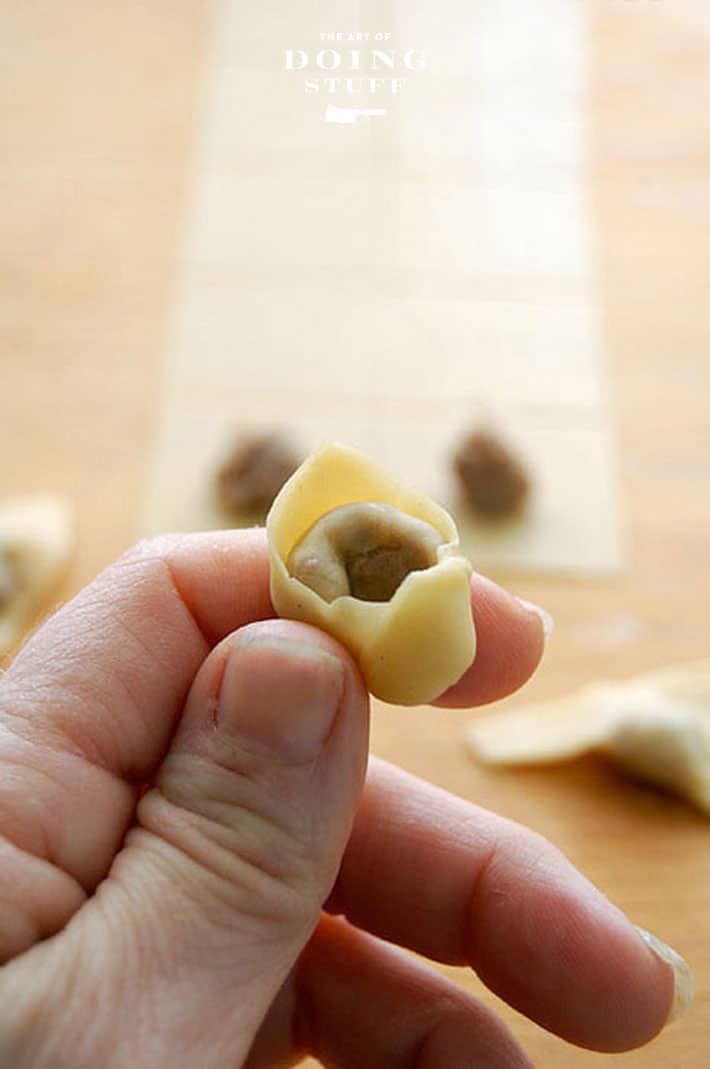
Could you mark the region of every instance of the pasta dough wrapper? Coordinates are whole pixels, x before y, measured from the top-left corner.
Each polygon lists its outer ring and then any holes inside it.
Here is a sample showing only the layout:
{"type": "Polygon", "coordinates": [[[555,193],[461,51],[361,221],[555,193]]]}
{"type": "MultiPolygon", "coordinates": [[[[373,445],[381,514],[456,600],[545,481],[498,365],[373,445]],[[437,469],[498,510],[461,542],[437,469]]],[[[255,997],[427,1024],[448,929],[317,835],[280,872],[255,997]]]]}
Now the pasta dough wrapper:
{"type": "Polygon", "coordinates": [[[665,668],[624,681],[593,684],[566,698],[527,706],[471,722],[466,730],[466,744],[473,755],[485,763],[495,765],[541,764],[573,758],[593,749],[602,753],[633,776],[655,784],[682,796],[710,814],[710,659],[665,668]]]}
{"type": "Polygon", "coordinates": [[[475,656],[475,636],[470,597],[471,564],[461,551],[456,527],[448,512],[428,499],[398,484],[366,456],[347,446],[335,443],[323,447],[305,461],[279,492],[266,519],[271,559],[270,589],[273,605],[280,616],[308,622],[328,632],[344,644],[357,659],[372,695],[393,704],[414,705],[429,703],[460,678],[475,656]],[[344,594],[329,602],[288,572],[287,562],[294,547],[319,519],[340,505],[380,501],[435,527],[443,541],[436,549],[436,561],[428,568],[409,572],[388,601],[366,601],[344,594]]]}

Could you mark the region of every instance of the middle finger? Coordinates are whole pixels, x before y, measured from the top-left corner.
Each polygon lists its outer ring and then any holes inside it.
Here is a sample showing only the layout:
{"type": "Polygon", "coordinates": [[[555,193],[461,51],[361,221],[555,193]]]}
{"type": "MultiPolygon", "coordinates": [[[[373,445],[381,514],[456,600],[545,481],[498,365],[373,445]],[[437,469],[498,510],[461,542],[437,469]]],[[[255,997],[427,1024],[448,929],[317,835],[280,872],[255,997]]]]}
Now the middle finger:
{"type": "Polygon", "coordinates": [[[617,1051],[641,1045],[657,1034],[668,1018],[674,994],[673,971],[649,949],[633,925],[543,837],[373,758],[352,834],[328,909],[345,915],[351,923],[442,963],[473,966],[486,985],[517,1009],[572,1043],[598,1050],[617,1051]]]}

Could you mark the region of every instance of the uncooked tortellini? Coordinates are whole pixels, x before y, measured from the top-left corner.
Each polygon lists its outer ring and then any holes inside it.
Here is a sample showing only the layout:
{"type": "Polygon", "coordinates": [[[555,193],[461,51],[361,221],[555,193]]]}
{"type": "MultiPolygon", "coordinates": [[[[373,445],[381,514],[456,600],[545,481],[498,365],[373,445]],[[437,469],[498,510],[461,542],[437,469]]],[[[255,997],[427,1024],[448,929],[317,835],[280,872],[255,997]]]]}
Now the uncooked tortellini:
{"type": "Polygon", "coordinates": [[[299,468],[280,491],[266,519],[271,556],[271,597],[278,615],[312,623],[338,638],[357,658],[369,688],[375,696],[394,704],[413,705],[431,701],[462,676],[475,655],[475,638],[470,599],[471,564],[461,551],[455,526],[449,514],[429,500],[398,485],[365,456],[348,447],[332,443],[316,452],[299,468]]]}
{"type": "Polygon", "coordinates": [[[30,495],[0,501],[0,656],[8,653],[17,643],[40,609],[44,607],[53,590],[66,572],[74,545],[72,512],[69,502],[62,498],[46,495],[30,495]]]}
{"type": "Polygon", "coordinates": [[[480,760],[488,764],[515,765],[554,762],[576,757],[590,750],[599,751],[634,776],[681,795],[710,814],[710,660],[670,666],[620,682],[600,682],[588,685],[574,695],[475,719],[467,728],[466,738],[469,749],[480,760]]]}

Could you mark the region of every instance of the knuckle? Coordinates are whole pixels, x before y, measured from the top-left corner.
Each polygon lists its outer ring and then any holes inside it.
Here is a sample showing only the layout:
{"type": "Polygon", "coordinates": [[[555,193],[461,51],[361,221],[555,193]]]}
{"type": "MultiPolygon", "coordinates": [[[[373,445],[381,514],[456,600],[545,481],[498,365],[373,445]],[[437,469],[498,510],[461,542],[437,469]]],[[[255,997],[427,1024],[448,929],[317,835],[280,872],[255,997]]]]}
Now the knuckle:
{"type": "Polygon", "coordinates": [[[182,535],[168,533],[141,538],[127,549],[117,560],[116,564],[133,564],[138,562],[154,560],[166,560],[173,553],[180,543],[182,535]]]}
{"type": "Polygon", "coordinates": [[[209,895],[237,913],[291,928],[316,919],[327,893],[319,849],[307,815],[292,807],[275,804],[269,792],[243,777],[231,777],[228,801],[222,800],[219,789],[204,791],[205,771],[214,784],[213,770],[203,770],[192,778],[164,768],[158,786],[143,797],[138,810],[139,825],[177,852],[174,860],[198,895],[209,895]]]}

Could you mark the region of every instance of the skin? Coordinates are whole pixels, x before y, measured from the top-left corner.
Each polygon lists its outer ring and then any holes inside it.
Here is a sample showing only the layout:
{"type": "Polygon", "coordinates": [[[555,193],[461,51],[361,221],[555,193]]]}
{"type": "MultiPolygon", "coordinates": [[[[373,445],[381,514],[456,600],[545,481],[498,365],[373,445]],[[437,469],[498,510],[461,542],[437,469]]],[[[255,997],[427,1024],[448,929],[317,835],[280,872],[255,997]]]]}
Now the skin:
{"type": "MultiPolygon", "coordinates": [[[[494,1013],[400,946],[439,962],[474,968],[484,983],[514,1006],[569,1042],[608,1052],[644,1044],[663,1027],[672,1002],[673,973],[642,941],[633,925],[552,846],[534,833],[368,757],[368,698],[356,666],[340,644],[309,625],[273,619],[263,530],[166,537],[141,544],[115,563],[33,635],[0,681],[0,828],[2,832],[0,968],[0,1065],[21,1069],[111,1069],[128,1065],[273,1068],[292,1064],[309,1051],[331,1067],[447,1069],[461,1065],[515,1069],[531,1064],[494,1013]],[[313,711],[320,707],[331,709],[326,727],[313,711]]],[[[544,643],[540,618],[491,582],[474,575],[472,593],[479,642],[475,664],[436,704],[457,707],[487,703],[519,688],[538,664],[544,643]]]]}

